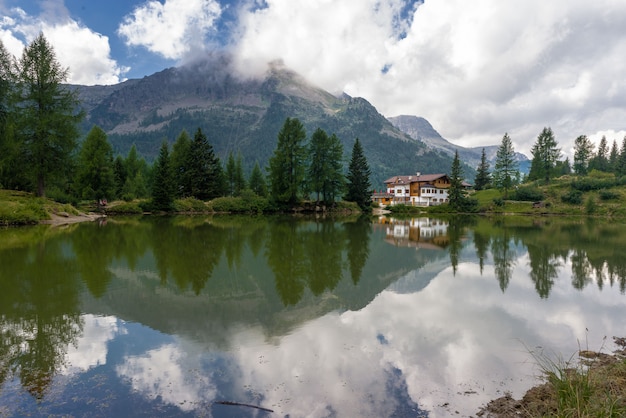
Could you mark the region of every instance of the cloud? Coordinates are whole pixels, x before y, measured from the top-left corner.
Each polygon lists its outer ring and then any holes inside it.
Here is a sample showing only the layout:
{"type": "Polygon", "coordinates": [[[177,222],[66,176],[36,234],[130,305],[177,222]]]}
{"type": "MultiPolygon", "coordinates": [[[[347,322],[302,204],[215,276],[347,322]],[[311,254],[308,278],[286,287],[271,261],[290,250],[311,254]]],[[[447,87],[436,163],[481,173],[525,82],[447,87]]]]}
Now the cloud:
{"type": "Polygon", "coordinates": [[[391,0],[384,1],[316,0],[305,1],[267,0],[266,7],[241,11],[239,40],[234,48],[242,66],[248,68],[278,58],[310,80],[333,92],[344,92],[369,99],[384,115],[411,114],[424,116],[448,139],[463,145],[499,144],[504,132],[509,132],[518,151],[528,152],[544,126],[551,126],[560,143],[572,142],[576,136],[607,129],[624,130],[623,108],[626,104],[625,62],[621,57],[626,49],[626,38],[622,29],[626,24],[626,3],[613,0],[586,1],[580,0],[529,0],[515,5],[497,0],[483,0],[471,2],[464,0],[434,0],[407,6],[410,2],[391,0]]]}
{"type": "Polygon", "coordinates": [[[67,11],[63,12],[62,4],[54,2],[43,9],[47,13],[35,18],[29,15],[21,9],[17,8],[11,9],[8,16],[3,17],[0,21],[0,38],[10,52],[16,57],[20,57],[24,47],[42,31],[53,47],[58,59],[62,66],[69,67],[69,77],[67,81],[71,83],[88,85],[99,84],[114,84],[124,80],[124,75],[130,68],[121,66],[112,58],[108,37],[95,32],[71,19],[67,15],[67,11]]]}
{"type": "Polygon", "coordinates": [[[215,24],[221,13],[221,5],[215,0],[167,0],[163,3],[153,0],[134,9],[132,13],[124,18],[118,29],[118,34],[124,38],[127,46],[141,46],[168,59],[181,59],[191,51],[203,50],[206,39],[206,35],[214,29],[215,24]]]}

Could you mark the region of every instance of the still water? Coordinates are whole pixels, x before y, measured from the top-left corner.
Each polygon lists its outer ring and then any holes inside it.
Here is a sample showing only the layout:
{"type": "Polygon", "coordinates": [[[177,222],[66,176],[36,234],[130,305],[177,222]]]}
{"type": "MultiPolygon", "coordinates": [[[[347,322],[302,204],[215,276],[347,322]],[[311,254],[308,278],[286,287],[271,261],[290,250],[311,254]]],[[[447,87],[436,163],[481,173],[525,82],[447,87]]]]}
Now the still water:
{"type": "Polygon", "coordinates": [[[0,230],[0,416],[25,416],[392,417],[473,416],[483,404],[508,392],[518,399],[538,379],[531,352],[568,359],[580,348],[611,352],[613,336],[626,336],[626,225],[581,219],[529,218],[382,219],[333,221],[226,216],[222,217],[118,218],[60,228],[45,226],[0,230]]]}

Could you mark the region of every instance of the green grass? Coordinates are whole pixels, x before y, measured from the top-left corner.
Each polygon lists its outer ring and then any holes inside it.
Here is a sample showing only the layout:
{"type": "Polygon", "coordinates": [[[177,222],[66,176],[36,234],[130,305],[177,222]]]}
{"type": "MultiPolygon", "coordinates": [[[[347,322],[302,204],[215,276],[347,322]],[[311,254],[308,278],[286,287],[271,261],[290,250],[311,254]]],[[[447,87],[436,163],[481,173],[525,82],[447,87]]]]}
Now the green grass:
{"type": "Polygon", "coordinates": [[[64,213],[73,214],[78,214],[78,212],[71,204],[61,204],[45,198],[39,198],[30,193],[7,190],[0,190],[0,224],[7,225],[16,225],[35,224],[41,221],[50,219],[52,214],[64,213]]]}

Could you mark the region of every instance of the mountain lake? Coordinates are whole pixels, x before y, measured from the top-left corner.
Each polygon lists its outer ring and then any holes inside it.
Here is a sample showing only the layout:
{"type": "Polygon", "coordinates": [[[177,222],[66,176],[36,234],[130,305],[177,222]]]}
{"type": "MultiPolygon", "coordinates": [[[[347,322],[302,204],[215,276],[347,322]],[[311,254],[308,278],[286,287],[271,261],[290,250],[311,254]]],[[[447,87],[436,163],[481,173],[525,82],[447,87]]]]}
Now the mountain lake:
{"type": "Polygon", "coordinates": [[[613,352],[613,336],[626,336],[626,223],[579,218],[481,217],[323,220],[311,218],[233,216],[187,217],[118,217],[60,227],[46,225],[0,229],[0,416],[151,417],[423,417],[474,416],[484,404],[507,393],[518,399],[541,380],[534,354],[569,359],[580,349],[613,352]]]}

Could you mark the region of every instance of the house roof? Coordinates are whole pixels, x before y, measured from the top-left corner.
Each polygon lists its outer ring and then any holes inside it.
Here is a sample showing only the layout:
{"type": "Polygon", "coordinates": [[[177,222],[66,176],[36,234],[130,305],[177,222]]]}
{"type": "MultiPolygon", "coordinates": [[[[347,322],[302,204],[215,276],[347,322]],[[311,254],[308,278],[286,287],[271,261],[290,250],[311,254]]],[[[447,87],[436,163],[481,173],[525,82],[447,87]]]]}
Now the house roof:
{"type": "Polygon", "coordinates": [[[441,174],[422,174],[418,176],[416,175],[412,175],[394,176],[383,182],[386,184],[392,183],[395,184],[408,184],[416,182],[432,182],[438,179],[444,177],[448,175],[439,173],[441,174]]]}

